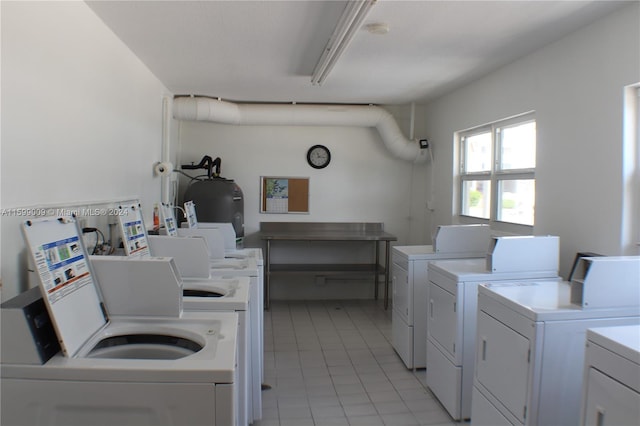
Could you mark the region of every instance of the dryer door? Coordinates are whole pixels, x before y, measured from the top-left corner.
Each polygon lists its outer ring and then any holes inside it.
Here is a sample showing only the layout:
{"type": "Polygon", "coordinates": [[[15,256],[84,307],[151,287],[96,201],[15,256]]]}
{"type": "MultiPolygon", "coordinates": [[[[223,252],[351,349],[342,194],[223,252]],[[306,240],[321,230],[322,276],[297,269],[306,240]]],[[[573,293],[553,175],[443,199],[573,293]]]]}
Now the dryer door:
{"type": "Polygon", "coordinates": [[[636,424],[640,416],[640,394],[634,390],[625,386],[612,378],[603,374],[594,368],[590,368],[588,373],[587,382],[587,396],[585,406],[585,415],[586,419],[585,424],[592,425],[627,425],[636,424]]]}
{"type": "Polygon", "coordinates": [[[411,305],[410,295],[412,294],[409,283],[407,270],[396,263],[393,263],[392,272],[392,303],[393,309],[409,326],[413,325],[413,315],[411,305]]]}
{"type": "Polygon", "coordinates": [[[478,314],[476,362],[476,379],[494,396],[521,422],[525,423],[528,386],[529,360],[529,352],[530,344],[529,340],[504,324],[498,321],[483,311],[478,314]]]}
{"type": "Polygon", "coordinates": [[[461,347],[462,322],[461,315],[458,315],[458,303],[455,295],[445,290],[441,287],[431,282],[429,288],[429,299],[427,323],[427,327],[428,339],[438,343],[445,354],[449,357],[451,362],[458,366],[462,364],[461,347]]]}

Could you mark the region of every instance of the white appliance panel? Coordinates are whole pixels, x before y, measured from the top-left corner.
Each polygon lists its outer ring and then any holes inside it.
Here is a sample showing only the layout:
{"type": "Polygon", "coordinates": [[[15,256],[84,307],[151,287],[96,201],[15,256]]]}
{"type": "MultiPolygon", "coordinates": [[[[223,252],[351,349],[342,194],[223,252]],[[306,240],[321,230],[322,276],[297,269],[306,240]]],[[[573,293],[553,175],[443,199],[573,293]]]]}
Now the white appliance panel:
{"type": "Polygon", "coordinates": [[[523,423],[527,398],[530,346],[529,340],[485,313],[481,311],[478,315],[477,333],[476,364],[475,371],[477,380],[487,388],[491,390],[492,394],[500,400],[510,412],[523,423]]]}
{"type": "Polygon", "coordinates": [[[392,312],[392,343],[394,348],[406,366],[414,365],[413,350],[414,328],[406,323],[401,315],[394,309],[392,312]]]}
{"type": "Polygon", "coordinates": [[[2,379],[2,388],[11,388],[12,392],[3,392],[2,405],[2,424],[42,426],[58,425],[73,426],[95,425],[100,426],[170,426],[184,424],[202,424],[227,425],[235,423],[218,423],[216,419],[219,409],[221,416],[223,410],[227,410],[226,419],[233,419],[233,407],[216,406],[216,387],[210,384],[182,383],[167,383],[160,387],[150,383],[73,381],[55,380],[28,380],[2,379]],[[175,395],[180,395],[179,400],[188,399],[191,403],[187,405],[178,402],[175,395]],[[21,394],[30,395],[28,399],[17,397],[21,394]],[[64,398],[56,398],[51,395],[64,395],[64,398]],[[96,398],[99,393],[102,397],[96,398]]]}
{"type": "Polygon", "coordinates": [[[475,426],[512,426],[513,424],[487,399],[483,393],[481,393],[474,385],[472,401],[472,410],[473,416],[471,423],[475,426]]]}
{"type": "Polygon", "coordinates": [[[413,310],[412,289],[409,284],[409,275],[406,269],[404,269],[398,264],[394,263],[392,267],[392,307],[406,324],[413,325],[413,310]]]}
{"type": "MultiPolygon", "coordinates": [[[[252,323],[252,340],[255,344],[256,349],[258,356],[252,357],[252,374],[264,381],[264,362],[263,358],[264,350],[264,320],[263,301],[264,301],[262,268],[258,266],[255,259],[249,258],[243,259],[220,259],[211,261],[211,277],[229,277],[248,276],[250,279],[250,299],[252,302],[250,305],[251,311],[250,316],[252,323]]],[[[260,420],[262,417],[262,391],[253,387],[253,416],[254,420],[260,420]]]]}
{"type": "Polygon", "coordinates": [[[630,425],[637,424],[640,419],[640,393],[626,386],[593,368],[590,368],[587,379],[588,388],[585,415],[585,425],[609,426],[630,425]]]}
{"type": "Polygon", "coordinates": [[[252,357],[258,354],[252,350],[251,341],[251,322],[249,318],[250,307],[249,296],[250,281],[248,277],[239,277],[232,279],[225,279],[194,281],[185,281],[184,286],[186,290],[214,291],[224,296],[219,297],[193,296],[185,296],[183,304],[185,311],[192,312],[235,312],[238,316],[238,408],[238,424],[243,425],[253,422],[253,387],[261,388],[262,379],[252,375],[252,357]]]}
{"type": "Polygon", "coordinates": [[[436,341],[455,365],[461,365],[461,357],[455,349],[460,348],[462,333],[461,327],[462,323],[459,319],[459,314],[457,310],[457,296],[445,290],[432,282],[429,288],[429,306],[428,329],[429,340],[436,341]]]}
{"type": "Polygon", "coordinates": [[[462,389],[461,385],[462,381],[462,368],[453,364],[445,354],[431,341],[427,339],[427,356],[429,363],[427,378],[427,384],[432,391],[437,394],[438,399],[449,413],[455,419],[460,419],[462,415],[461,408],[461,402],[462,389]]]}

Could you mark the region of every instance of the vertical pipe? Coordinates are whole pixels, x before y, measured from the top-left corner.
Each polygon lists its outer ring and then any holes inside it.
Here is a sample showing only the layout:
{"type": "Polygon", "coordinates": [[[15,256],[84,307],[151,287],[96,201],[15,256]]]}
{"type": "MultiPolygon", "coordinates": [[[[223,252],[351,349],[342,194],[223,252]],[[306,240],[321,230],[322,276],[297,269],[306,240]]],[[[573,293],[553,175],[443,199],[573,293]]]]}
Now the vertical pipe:
{"type": "MultiPolygon", "coordinates": [[[[165,163],[170,162],[170,122],[171,118],[170,103],[170,97],[164,96],[162,102],[162,144],[161,161],[165,163]]],[[[161,201],[164,203],[170,203],[170,193],[171,175],[161,177],[161,201]]]]}

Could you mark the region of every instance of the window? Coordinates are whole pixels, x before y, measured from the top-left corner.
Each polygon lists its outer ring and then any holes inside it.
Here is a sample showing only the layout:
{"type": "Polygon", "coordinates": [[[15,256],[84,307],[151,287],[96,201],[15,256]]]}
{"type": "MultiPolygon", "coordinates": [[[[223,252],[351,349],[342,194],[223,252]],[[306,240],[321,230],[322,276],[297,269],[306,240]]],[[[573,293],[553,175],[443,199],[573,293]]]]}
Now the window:
{"type": "Polygon", "coordinates": [[[460,158],[459,181],[460,204],[458,212],[460,216],[479,219],[491,222],[502,222],[528,226],[534,226],[535,198],[536,123],[533,114],[525,115],[458,133],[460,158]]]}

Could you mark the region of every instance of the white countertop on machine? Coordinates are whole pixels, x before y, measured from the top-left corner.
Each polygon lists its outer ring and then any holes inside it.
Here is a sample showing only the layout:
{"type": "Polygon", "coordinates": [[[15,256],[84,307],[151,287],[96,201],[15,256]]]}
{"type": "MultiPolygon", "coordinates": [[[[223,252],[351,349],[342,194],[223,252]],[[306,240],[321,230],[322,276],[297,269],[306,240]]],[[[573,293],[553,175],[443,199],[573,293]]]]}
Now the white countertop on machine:
{"type": "Polygon", "coordinates": [[[568,320],[597,317],[601,318],[606,317],[640,316],[640,307],[636,306],[607,308],[585,309],[581,306],[570,302],[571,287],[569,282],[558,280],[542,280],[525,282],[511,281],[481,284],[478,288],[480,297],[485,296],[489,297],[508,307],[523,316],[534,321],[568,320]]]}
{"type": "Polygon", "coordinates": [[[410,245],[408,246],[393,246],[392,249],[399,254],[403,255],[409,260],[419,260],[442,259],[451,259],[475,257],[484,258],[487,252],[436,252],[432,245],[410,245]]]}
{"type": "Polygon", "coordinates": [[[640,324],[638,325],[607,327],[600,327],[587,330],[587,340],[588,340],[605,348],[636,364],[640,365],[640,324]]]}
{"type": "Polygon", "coordinates": [[[429,270],[435,270],[442,274],[455,280],[472,282],[475,281],[490,281],[495,280],[548,278],[552,276],[557,276],[557,271],[525,271],[503,272],[492,272],[487,270],[486,259],[473,258],[471,259],[437,260],[429,263],[429,270]]]}
{"type": "Polygon", "coordinates": [[[432,245],[411,245],[407,246],[393,246],[392,249],[406,256],[411,260],[415,260],[430,259],[433,254],[435,253],[432,245]]]}
{"type": "Polygon", "coordinates": [[[210,259],[210,269],[214,271],[221,270],[229,270],[234,272],[238,272],[238,276],[240,271],[251,271],[255,272],[259,269],[256,260],[253,258],[243,258],[239,259],[235,258],[219,258],[217,259],[210,259]]]}
{"type": "Polygon", "coordinates": [[[249,277],[235,277],[233,278],[215,278],[208,280],[183,280],[183,290],[213,291],[223,295],[219,297],[193,296],[183,296],[183,308],[190,311],[199,310],[248,310],[250,282],[249,277]]]}

